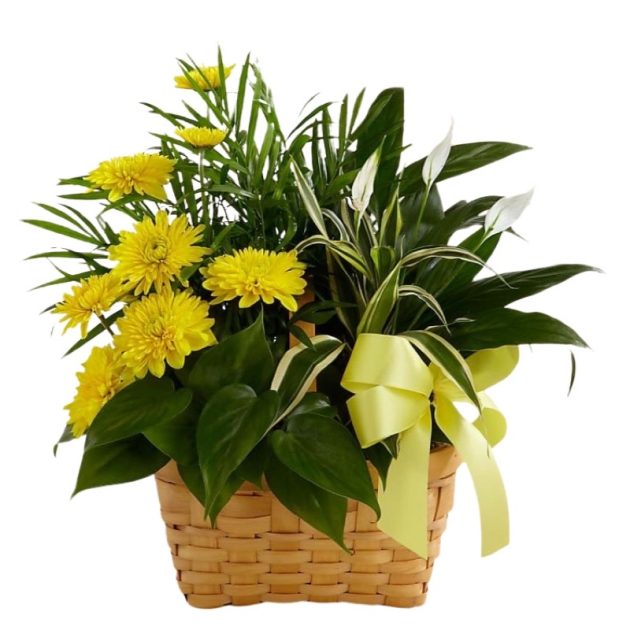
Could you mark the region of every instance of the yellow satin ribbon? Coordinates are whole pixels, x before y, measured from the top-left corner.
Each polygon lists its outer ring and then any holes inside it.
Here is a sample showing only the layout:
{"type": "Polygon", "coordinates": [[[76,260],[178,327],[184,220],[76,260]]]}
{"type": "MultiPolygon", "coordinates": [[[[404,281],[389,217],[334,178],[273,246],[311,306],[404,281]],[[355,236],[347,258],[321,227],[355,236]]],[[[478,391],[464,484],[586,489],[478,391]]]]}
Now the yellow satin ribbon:
{"type": "Polygon", "coordinates": [[[342,379],[342,386],[354,394],[348,401],[349,412],[361,447],[367,448],[393,435],[399,435],[397,459],[393,459],[388,474],[386,488],[379,484],[379,503],[381,508],[380,529],[425,559],[428,554],[427,515],[427,492],[432,420],[431,409],[433,405],[435,422],[453,445],[470,471],[478,500],[482,534],[482,555],[489,555],[509,542],[509,524],[507,502],[504,486],[491,448],[504,437],[506,429],[505,418],[487,395],[481,392],[509,375],[518,361],[518,347],[509,346],[477,352],[465,360],[481,405],[481,413],[473,423],[468,422],[455,407],[454,402],[472,402],[437,363],[426,365],[412,346],[413,340],[407,337],[366,333],[359,336],[342,379]]]}

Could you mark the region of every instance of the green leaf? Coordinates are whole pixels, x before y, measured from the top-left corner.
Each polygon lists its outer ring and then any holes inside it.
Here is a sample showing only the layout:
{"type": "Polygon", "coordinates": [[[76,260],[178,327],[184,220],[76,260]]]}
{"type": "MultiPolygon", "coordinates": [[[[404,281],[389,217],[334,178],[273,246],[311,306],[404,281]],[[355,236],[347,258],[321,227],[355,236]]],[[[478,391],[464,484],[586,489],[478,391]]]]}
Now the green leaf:
{"type": "Polygon", "coordinates": [[[254,484],[262,489],[262,479],[268,459],[269,451],[269,447],[266,440],[261,440],[251,452],[247,456],[236,470],[234,474],[238,475],[239,478],[254,484]]]}
{"type": "Polygon", "coordinates": [[[274,360],[265,335],[262,312],[254,324],[239,332],[204,350],[188,375],[183,371],[177,373],[184,384],[203,397],[207,399],[224,386],[234,383],[243,383],[249,385],[258,393],[268,389],[274,369],[274,360]]]}
{"type": "Polygon", "coordinates": [[[370,278],[371,274],[363,257],[355,245],[349,242],[340,240],[332,240],[326,237],[318,235],[313,235],[299,243],[296,248],[299,252],[314,245],[323,245],[330,251],[353,266],[359,273],[370,278]]]}
{"type": "Polygon", "coordinates": [[[387,474],[392,461],[393,457],[385,445],[381,443],[378,443],[365,450],[365,455],[375,467],[380,477],[383,488],[386,488],[387,474]]]}
{"type": "Polygon", "coordinates": [[[571,370],[570,381],[567,396],[570,396],[575,381],[576,373],[576,362],[575,355],[573,351],[570,352],[571,364],[571,370]]]}
{"type": "Polygon", "coordinates": [[[33,219],[25,219],[24,222],[33,226],[81,241],[90,243],[97,246],[100,245],[100,241],[88,235],[49,221],[33,219]]]}
{"type": "Polygon", "coordinates": [[[327,396],[319,392],[308,392],[297,405],[296,405],[291,413],[291,418],[303,414],[318,415],[327,418],[334,418],[338,411],[331,405],[327,396]]]}
{"type": "Polygon", "coordinates": [[[503,281],[495,277],[483,279],[473,283],[457,292],[449,293],[449,306],[445,307],[447,313],[459,316],[472,316],[494,308],[502,307],[516,301],[547,289],[565,281],[581,273],[600,270],[590,266],[578,264],[564,264],[523,271],[502,274],[503,281]]]}
{"type": "MultiPolygon", "coordinates": [[[[104,324],[100,322],[88,331],[87,335],[78,341],[69,348],[63,356],[67,356],[74,352],[106,330],[104,324]]],[[[123,312],[123,308],[105,318],[105,323],[111,327],[118,317],[122,316],[123,312]]]]}
{"type": "Polygon", "coordinates": [[[270,441],[275,454],[283,464],[305,479],[329,492],[360,501],[373,509],[380,515],[380,510],[363,454],[358,444],[350,432],[336,420],[324,417],[318,414],[301,413],[296,415],[289,416],[285,431],[274,431],[270,436],[270,441]]]}
{"type": "Polygon", "coordinates": [[[381,284],[368,303],[357,328],[357,334],[366,333],[382,333],[389,317],[398,299],[398,287],[400,276],[400,264],[397,264],[381,284]]]}
{"type": "Polygon", "coordinates": [[[457,385],[479,409],[480,405],[472,380],[472,376],[466,363],[463,358],[453,346],[440,336],[430,331],[408,331],[401,335],[413,344],[416,348],[429,357],[432,362],[437,364],[457,385]]]}
{"type": "Polygon", "coordinates": [[[76,439],[72,431],[72,428],[70,424],[66,424],[62,433],[57,442],[53,447],[53,453],[56,457],[58,447],[61,443],[65,443],[76,439]]]}
{"type": "Polygon", "coordinates": [[[197,429],[197,447],[200,465],[205,487],[205,506],[207,514],[229,477],[264,436],[274,422],[278,408],[279,399],[276,391],[268,391],[257,397],[255,392],[250,386],[243,384],[231,384],[217,391],[210,397],[201,414],[197,429]]]}
{"type": "Polygon", "coordinates": [[[242,479],[237,470],[236,471],[229,475],[223,485],[219,488],[218,493],[212,503],[208,508],[205,516],[210,519],[210,523],[214,524],[218,515],[227,504],[238,489],[242,484],[242,479]]]}
{"type": "Polygon", "coordinates": [[[95,418],[86,435],[86,450],[142,433],[153,426],[167,421],[184,412],[192,400],[192,392],[187,389],[175,389],[174,383],[168,378],[158,379],[150,375],[142,379],[134,382],[119,392],[105,404],[95,418]]]}
{"type": "Polygon", "coordinates": [[[391,196],[392,191],[397,184],[396,177],[402,149],[404,118],[404,90],[400,88],[390,88],[381,92],[376,98],[370,107],[365,117],[351,135],[351,139],[357,141],[357,147],[355,157],[357,167],[365,163],[372,154],[382,145],[378,171],[374,183],[374,197],[376,201],[375,206],[379,208],[384,208],[391,196]]]}
{"type": "Polygon", "coordinates": [[[188,465],[177,464],[177,468],[180,475],[186,486],[196,499],[203,505],[205,501],[205,490],[199,465],[197,463],[188,465]]]}
{"type": "Polygon", "coordinates": [[[194,402],[178,414],[145,430],[142,434],[157,448],[180,464],[189,465],[197,462],[196,437],[196,430],[200,409],[194,402]]]}
{"type": "Polygon", "coordinates": [[[272,454],[269,459],[265,473],[269,487],[274,494],[285,507],[316,529],[334,540],[344,551],[349,552],[344,541],[344,530],[347,508],[347,499],[326,491],[301,477],[283,464],[272,454]]]}
{"type": "Polygon", "coordinates": [[[399,294],[401,297],[412,296],[418,299],[429,307],[438,317],[443,324],[448,328],[446,317],[440,304],[433,295],[421,287],[412,285],[401,285],[399,289],[399,294]]]}
{"type": "Polygon", "coordinates": [[[91,448],[86,448],[81,464],[76,485],[73,496],[85,489],[134,481],[154,474],[168,462],[169,458],[153,446],[143,436],[137,435],[127,439],[91,448]]]}
{"type": "Polygon", "coordinates": [[[445,245],[456,231],[470,226],[470,222],[484,212],[490,209],[501,197],[496,196],[486,196],[467,203],[462,202],[450,208],[444,213],[444,217],[429,228],[426,234],[422,238],[422,243],[429,245],[445,245]]]}
{"type": "MultiPolygon", "coordinates": [[[[441,181],[479,168],[509,156],[513,154],[531,148],[523,145],[501,142],[477,142],[457,145],[452,146],[445,166],[436,181],[441,181]]],[[[401,194],[405,195],[411,192],[417,191],[422,180],[422,171],[426,157],[405,168],[401,184],[401,194]]]]}
{"type": "Polygon", "coordinates": [[[324,220],[324,217],[316,197],[296,162],[292,161],[291,166],[296,182],[297,188],[307,213],[321,234],[327,237],[328,235],[324,220]]]}
{"type": "Polygon", "coordinates": [[[502,142],[476,142],[452,146],[449,156],[445,166],[437,180],[440,181],[474,170],[504,158],[518,152],[531,149],[530,147],[517,144],[502,142]]]}
{"type": "Polygon", "coordinates": [[[581,347],[588,347],[585,341],[571,328],[557,319],[542,313],[534,312],[528,313],[506,308],[492,310],[481,314],[473,321],[458,323],[451,326],[452,340],[461,350],[472,351],[509,345],[534,344],[566,344],[581,347]]]}
{"type": "Polygon", "coordinates": [[[279,419],[288,414],[301,400],[319,373],[334,361],[344,349],[344,344],[336,338],[325,335],[318,335],[311,338],[312,347],[296,346],[285,353],[279,363],[270,388],[277,391],[279,395],[279,419]]]}

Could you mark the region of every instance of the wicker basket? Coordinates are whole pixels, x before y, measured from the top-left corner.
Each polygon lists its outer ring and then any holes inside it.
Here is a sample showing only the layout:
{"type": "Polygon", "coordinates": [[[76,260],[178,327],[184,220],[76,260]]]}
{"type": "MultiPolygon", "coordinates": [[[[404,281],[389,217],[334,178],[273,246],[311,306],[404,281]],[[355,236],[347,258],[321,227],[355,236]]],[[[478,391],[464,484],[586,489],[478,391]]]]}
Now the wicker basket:
{"type": "MultiPolygon", "coordinates": [[[[211,608],[229,604],[242,605],[262,602],[337,601],[407,607],[421,605],[425,601],[428,583],[453,499],[455,471],[460,461],[452,447],[441,447],[431,453],[428,495],[429,503],[429,558],[424,560],[377,529],[375,513],[368,506],[349,500],[345,529],[346,544],[353,554],[346,554],[330,539],[287,510],[271,493],[245,482],[218,516],[216,530],[203,518],[203,508],[184,485],[172,461],[156,474],[160,504],[179,585],[189,604],[201,608],[211,608]]],[[[372,478],[376,482],[376,473],[371,469],[372,478]]]]}

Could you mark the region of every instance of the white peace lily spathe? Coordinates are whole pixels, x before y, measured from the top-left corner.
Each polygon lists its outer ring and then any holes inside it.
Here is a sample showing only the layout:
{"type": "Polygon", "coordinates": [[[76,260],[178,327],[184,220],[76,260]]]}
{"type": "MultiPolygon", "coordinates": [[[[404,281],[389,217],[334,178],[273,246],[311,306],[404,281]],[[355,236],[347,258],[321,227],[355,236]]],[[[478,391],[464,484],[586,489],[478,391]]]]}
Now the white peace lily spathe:
{"type": "Polygon", "coordinates": [[[375,179],[380,159],[381,147],[375,150],[363,165],[353,182],[351,194],[351,206],[359,215],[359,220],[366,210],[373,192],[375,179]]]}
{"type": "Polygon", "coordinates": [[[529,204],[532,198],[534,190],[518,195],[499,199],[488,211],[485,218],[485,224],[486,238],[504,231],[513,225],[529,204]]]}
{"type": "Polygon", "coordinates": [[[451,122],[448,132],[444,138],[431,152],[425,160],[422,171],[422,178],[426,185],[429,186],[434,183],[446,164],[451,149],[453,128],[453,119],[451,122]]]}

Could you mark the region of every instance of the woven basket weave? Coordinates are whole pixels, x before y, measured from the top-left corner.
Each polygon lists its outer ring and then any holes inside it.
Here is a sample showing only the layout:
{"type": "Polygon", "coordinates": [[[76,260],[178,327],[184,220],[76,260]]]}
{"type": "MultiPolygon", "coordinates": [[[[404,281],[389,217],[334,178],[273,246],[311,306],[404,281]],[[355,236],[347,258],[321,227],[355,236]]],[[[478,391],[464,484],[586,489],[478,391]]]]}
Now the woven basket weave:
{"type": "MultiPolygon", "coordinates": [[[[203,518],[203,508],[184,485],[172,461],[156,474],[160,505],[179,585],[189,604],[201,608],[211,608],[229,604],[242,605],[262,602],[337,601],[407,607],[421,605],[425,601],[428,583],[453,501],[454,479],[459,460],[452,447],[441,447],[431,453],[428,495],[429,517],[429,558],[424,560],[377,529],[375,513],[368,506],[349,500],[345,528],[345,541],[352,554],[346,554],[330,539],[287,510],[270,491],[244,483],[218,516],[216,530],[203,518]]],[[[376,484],[376,472],[371,468],[372,478],[376,484]]]]}

